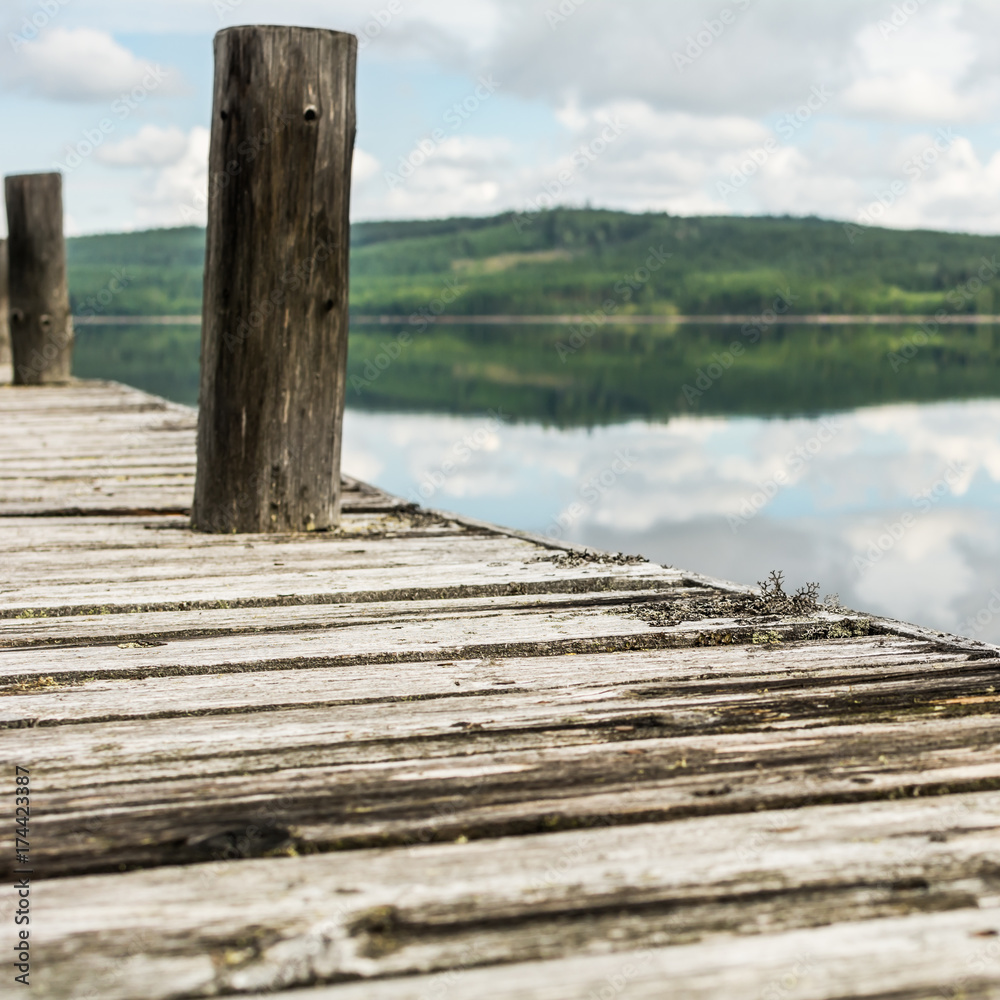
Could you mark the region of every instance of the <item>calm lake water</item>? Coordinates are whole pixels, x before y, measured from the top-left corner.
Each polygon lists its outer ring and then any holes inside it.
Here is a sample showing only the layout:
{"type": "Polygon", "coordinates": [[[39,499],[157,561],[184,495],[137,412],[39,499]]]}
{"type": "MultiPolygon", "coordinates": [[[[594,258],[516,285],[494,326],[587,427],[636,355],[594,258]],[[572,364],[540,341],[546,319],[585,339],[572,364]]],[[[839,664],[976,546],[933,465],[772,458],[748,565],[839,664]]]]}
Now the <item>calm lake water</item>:
{"type": "MultiPolygon", "coordinates": [[[[780,568],[793,586],[815,579],[825,594],[838,593],[844,605],[1000,643],[1000,330],[957,326],[929,340],[913,328],[776,329],[725,368],[725,352],[740,336],[738,328],[602,332],[568,354],[566,329],[433,329],[402,343],[396,330],[353,331],[343,467],[354,475],[423,504],[597,548],[641,554],[652,560],[749,584],[780,568]]],[[[125,353],[114,331],[82,331],[77,374],[118,378],[190,403],[197,380],[197,331],[158,331],[148,355],[132,341],[125,353]]]]}
{"type": "Polygon", "coordinates": [[[641,554],[653,560],[749,584],[765,577],[770,569],[782,569],[794,585],[814,579],[849,606],[995,642],[1000,635],[1000,399],[954,403],[891,405],[814,418],[679,417],[663,422],[630,422],[590,429],[561,429],[482,418],[347,412],[344,466],[362,478],[428,505],[602,549],[641,554]]]}

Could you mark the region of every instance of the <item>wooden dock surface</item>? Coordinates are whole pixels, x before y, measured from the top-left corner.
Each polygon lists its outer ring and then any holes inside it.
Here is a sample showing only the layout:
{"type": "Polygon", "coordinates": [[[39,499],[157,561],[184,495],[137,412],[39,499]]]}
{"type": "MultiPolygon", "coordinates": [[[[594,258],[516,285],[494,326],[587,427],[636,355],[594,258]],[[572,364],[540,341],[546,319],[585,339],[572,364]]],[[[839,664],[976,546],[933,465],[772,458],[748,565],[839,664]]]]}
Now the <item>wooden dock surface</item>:
{"type": "MultiPolygon", "coordinates": [[[[540,998],[689,998],[806,1000],[1000,997],[1000,649],[830,606],[783,605],[689,572],[575,549],[419,508],[349,480],[341,529],[317,535],[211,536],[187,529],[194,470],[194,412],[113,383],[77,383],[63,388],[0,388],[0,710],[6,775],[19,765],[31,771],[32,985],[28,996],[112,1000],[251,995],[297,1000],[540,998]]],[[[0,836],[7,885],[15,864],[12,822],[0,836]]],[[[8,930],[14,896],[0,898],[8,930]]]]}

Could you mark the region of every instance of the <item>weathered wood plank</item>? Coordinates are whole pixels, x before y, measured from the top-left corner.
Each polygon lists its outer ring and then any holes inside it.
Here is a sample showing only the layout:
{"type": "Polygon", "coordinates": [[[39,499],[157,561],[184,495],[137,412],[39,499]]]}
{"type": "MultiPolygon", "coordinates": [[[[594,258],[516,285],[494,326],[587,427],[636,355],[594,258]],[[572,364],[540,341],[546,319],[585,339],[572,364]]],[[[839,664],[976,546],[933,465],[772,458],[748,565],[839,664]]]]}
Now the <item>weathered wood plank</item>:
{"type": "MultiPolygon", "coordinates": [[[[993,684],[997,660],[969,661],[966,654],[928,651],[926,643],[889,636],[843,641],[661,649],[638,652],[543,657],[482,658],[444,662],[437,660],[380,665],[376,671],[368,664],[306,670],[257,672],[253,677],[228,673],[143,678],[140,699],[132,682],[92,679],[68,683],[49,681],[0,689],[0,725],[19,728],[134,718],[271,711],[283,708],[420,699],[442,694],[463,695],[504,687],[537,693],[568,689],[582,705],[596,694],[635,700],[657,693],[681,701],[708,705],[720,699],[745,698],[750,690],[758,703],[765,691],[774,699],[837,698],[849,696],[855,686],[866,692],[897,687],[916,701],[941,684],[962,685],[993,684]]],[[[286,609],[267,609],[267,616],[286,609]]]]}
{"type": "MultiPolygon", "coordinates": [[[[863,993],[806,993],[802,996],[878,995],[906,978],[909,951],[952,927],[960,930],[936,971],[935,985],[968,973],[970,958],[984,955],[1000,925],[995,903],[1000,845],[1000,795],[991,793],[934,800],[807,808],[775,815],[697,818],[671,824],[569,832],[546,836],[313,857],[216,863],[188,869],[73,879],[53,885],[40,898],[36,960],[43,994],[56,1000],[97,984],[108,999],[264,991],[360,977],[366,979],[490,966],[491,981],[529,986],[512,963],[546,959],[570,978],[589,971],[587,955],[619,963],[636,949],[656,947],[679,985],[691,982],[678,963],[696,942],[735,975],[752,948],[762,955],[793,930],[839,922],[833,941],[876,942],[894,958],[885,984],[863,993]]],[[[807,938],[819,943],[799,954],[845,974],[859,959],[826,938],[807,938]]],[[[374,996],[411,987],[378,980],[374,996]]],[[[991,981],[995,965],[988,964],[978,980],[991,981]]],[[[463,996],[498,995],[490,988],[463,996]]],[[[995,964],[1000,948],[986,954],[995,964]]]]}
{"type": "Polygon", "coordinates": [[[712,592],[705,588],[678,586],[667,591],[648,589],[616,592],[516,594],[468,598],[287,606],[241,609],[217,609],[8,619],[0,632],[0,648],[102,644],[144,640],[164,641],[197,637],[313,630],[384,621],[410,620],[430,616],[434,618],[454,612],[465,614],[499,614],[509,610],[599,607],[613,609],[652,599],[658,603],[710,596],[712,592]]]}
{"type": "MultiPolygon", "coordinates": [[[[49,521],[34,526],[29,519],[9,519],[8,527],[23,526],[22,541],[4,560],[9,582],[0,595],[0,616],[9,617],[45,610],[50,614],[202,607],[244,606],[259,603],[333,603],[447,596],[448,591],[474,596],[504,592],[598,590],[668,588],[689,578],[686,574],[653,565],[582,559],[565,563],[534,543],[501,535],[481,536],[452,525],[445,531],[410,531],[420,516],[401,511],[377,522],[366,518],[344,524],[340,532],[327,535],[274,536],[271,542],[260,536],[197,536],[177,530],[176,519],[137,519],[108,528],[104,541],[87,541],[82,530],[75,546],[65,538],[73,532],[49,521]],[[33,547],[30,540],[47,534],[50,540],[33,547]],[[211,538],[211,544],[199,544],[194,537],[211,538]]],[[[0,545],[9,536],[0,530],[0,545]]]]}
{"type": "Polygon", "coordinates": [[[628,611],[612,605],[605,607],[556,608],[526,607],[491,610],[424,612],[385,620],[371,620],[362,612],[332,628],[271,633],[263,647],[258,636],[242,634],[201,635],[147,643],[48,646],[43,659],[32,647],[0,647],[0,684],[15,684],[41,675],[59,680],[80,677],[137,677],[349,665],[361,662],[374,664],[426,659],[460,659],[660,648],[675,646],[722,645],[780,642],[798,638],[821,638],[871,632],[868,619],[823,613],[805,617],[768,619],[766,625],[713,618],[669,627],[652,626],[628,611]]]}
{"type": "Polygon", "coordinates": [[[966,911],[870,921],[773,934],[747,940],[729,939],[673,948],[531,963],[502,969],[470,969],[470,952],[457,952],[454,967],[435,974],[357,984],[265,994],[275,1000],[421,1000],[446,994],[452,1000],[561,1000],[622,995],[634,1000],[661,1000],[665,997],[683,997],[687,1000],[729,1000],[740,996],[775,1000],[928,1000],[940,997],[967,1000],[999,1000],[997,931],[1000,911],[990,906],[977,913],[966,911]]]}
{"type": "MultiPolygon", "coordinates": [[[[741,813],[822,803],[891,799],[1000,788],[1000,748],[995,741],[997,703],[971,698],[958,709],[945,691],[936,704],[901,706],[882,723],[802,716],[786,729],[759,730],[782,716],[745,701],[709,709],[628,710],[620,704],[548,705],[514,695],[385,704],[374,718],[368,705],[274,712],[267,717],[196,717],[181,727],[172,719],[26,731],[19,743],[20,759],[32,759],[46,812],[33,822],[40,845],[32,856],[46,877],[127,867],[179,864],[214,857],[213,838],[241,838],[254,827],[271,829],[301,853],[434,840],[479,839],[600,825],[674,820],[694,815],[741,813]]],[[[0,835],[0,856],[13,858],[10,835],[0,835]]]]}
{"type": "MultiPolygon", "coordinates": [[[[57,400],[46,400],[30,389],[0,394],[0,413],[11,430],[0,442],[0,517],[38,516],[72,509],[73,513],[151,510],[190,513],[195,483],[195,444],[197,415],[192,408],[174,404],[113,383],[76,383],[66,386],[57,400]]],[[[346,476],[342,478],[344,510],[396,510],[406,503],[346,476]]]]}
{"type": "Polygon", "coordinates": [[[148,406],[190,409],[117,382],[101,380],[78,380],[74,379],[61,387],[58,395],[39,391],[37,387],[24,386],[15,388],[5,387],[0,394],[0,411],[9,410],[20,420],[39,419],[50,414],[64,411],[69,408],[82,406],[92,410],[114,411],[119,405],[142,404],[148,406]]]}

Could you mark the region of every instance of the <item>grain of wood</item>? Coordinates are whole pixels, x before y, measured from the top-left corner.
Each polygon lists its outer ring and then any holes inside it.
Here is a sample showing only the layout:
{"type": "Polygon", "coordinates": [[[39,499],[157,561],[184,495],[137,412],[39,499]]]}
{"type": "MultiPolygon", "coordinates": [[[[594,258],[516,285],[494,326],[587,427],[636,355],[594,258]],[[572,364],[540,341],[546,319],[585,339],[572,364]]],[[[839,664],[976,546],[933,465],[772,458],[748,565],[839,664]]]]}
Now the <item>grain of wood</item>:
{"type": "Polygon", "coordinates": [[[922,644],[888,638],[870,641],[867,652],[856,643],[791,643],[763,654],[760,646],[686,647],[624,653],[447,661],[434,660],[382,665],[374,672],[368,664],[299,670],[148,677],[141,682],[141,699],[135,698],[136,685],[118,680],[89,680],[61,684],[53,680],[0,688],[0,727],[27,728],[134,719],[276,711],[282,709],[421,700],[444,695],[465,698],[474,693],[502,693],[512,688],[585,707],[594,701],[619,699],[651,709],[650,698],[670,707],[711,708],[749,700],[757,712],[798,720],[802,704],[815,704],[833,715],[867,711],[873,699],[883,693],[894,696],[881,707],[884,714],[940,698],[944,691],[955,697],[981,697],[988,706],[998,661],[968,661],[963,654],[928,654],[922,644]]]}
{"type": "Polygon", "coordinates": [[[70,311],[63,226],[62,177],[57,173],[7,176],[5,186],[8,229],[10,328],[14,382],[20,384],[64,383],[71,378],[73,327],[70,311]]]}
{"type": "Polygon", "coordinates": [[[545,656],[566,653],[708,645],[752,644],[756,638],[775,642],[845,633],[845,622],[867,634],[867,620],[827,616],[769,620],[765,627],[751,623],[735,624],[731,619],[698,621],[669,627],[653,627],[631,613],[616,613],[616,608],[557,609],[524,608],[463,614],[453,612],[396,619],[397,623],[363,620],[329,629],[270,634],[265,647],[255,636],[239,635],[201,636],[151,644],[53,646],[47,649],[43,661],[32,648],[0,647],[0,684],[15,684],[44,674],[60,680],[78,677],[138,677],[199,673],[236,672],[343,665],[365,662],[375,664],[436,658],[457,659],[527,655],[545,656]]]}
{"type": "Polygon", "coordinates": [[[667,591],[648,589],[591,593],[569,593],[514,594],[453,599],[366,602],[362,604],[332,604],[241,609],[218,609],[187,611],[136,612],[127,614],[76,615],[63,617],[9,619],[0,633],[0,648],[118,643],[126,641],[164,641],[209,636],[293,632],[385,621],[396,622],[446,614],[498,614],[508,611],[547,608],[577,609],[595,607],[618,609],[643,601],[675,601],[711,595],[707,588],[677,587],[667,591]]]}
{"type": "Polygon", "coordinates": [[[223,30],[215,38],[216,69],[209,176],[226,182],[210,184],[202,337],[198,469],[192,524],[200,530],[222,533],[328,529],[340,520],[340,464],[348,331],[348,267],[350,183],[355,131],[356,37],[327,30],[269,26],[243,26],[223,30]]]}
{"type": "MultiPolygon", "coordinates": [[[[218,542],[206,548],[173,531],[173,523],[150,524],[148,533],[117,531],[118,540],[91,546],[73,546],[75,560],[66,560],[56,544],[43,545],[33,553],[27,543],[5,556],[5,570],[11,581],[0,595],[0,616],[7,617],[204,607],[247,607],[259,604],[315,604],[488,595],[499,593],[557,592],[668,588],[683,582],[685,575],[646,564],[629,566],[583,560],[575,566],[551,562],[536,546],[501,536],[455,536],[450,532],[416,532],[408,538],[409,515],[403,512],[387,521],[344,522],[341,532],[324,536],[274,536],[273,548],[255,536],[210,536],[218,542]],[[368,541],[377,546],[370,550],[362,547],[368,541]]],[[[39,534],[56,526],[49,519],[35,527],[39,534]]],[[[33,528],[23,519],[11,519],[10,527],[33,528]]],[[[0,519],[0,545],[5,539],[5,519],[0,519]]]]}
{"type": "Polygon", "coordinates": [[[500,969],[470,969],[468,952],[460,953],[449,970],[398,979],[265,994],[274,1000],[424,1000],[444,993],[452,1000],[563,1000],[622,995],[634,1000],[656,1000],[681,996],[688,1000],[727,1000],[756,997],[788,1000],[920,1000],[940,997],[985,1000],[1000,999],[1000,950],[995,939],[1000,921],[1000,910],[988,906],[982,910],[876,920],[761,935],[747,940],[729,938],[692,945],[531,963],[500,969]]]}
{"type": "MultiPolygon", "coordinates": [[[[804,808],[789,814],[695,818],[675,823],[570,832],[471,844],[430,845],[320,857],[218,862],[176,872],[144,872],[115,876],[119,891],[110,895],[97,877],[65,880],[45,893],[38,934],[45,995],[60,999],[72,988],[101,983],[107,997],[166,997],[183,981],[186,997],[257,991],[356,977],[374,980],[373,990],[408,988],[382,977],[489,966],[493,984],[518,975],[515,963],[545,958],[567,974],[587,968],[586,955],[606,963],[641,948],[671,948],[663,954],[683,958],[685,946],[704,945],[701,955],[767,953],[772,941],[833,919],[856,945],[856,932],[895,950],[895,970],[885,969],[889,988],[907,974],[899,944],[885,945],[887,928],[920,939],[942,933],[948,919],[964,933],[939,971],[957,973],[993,939],[971,935],[1000,929],[995,904],[1000,798],[995,792],[936,800],[804,808]]],[[[817,962],[843,958],[839,949],[826,943],[813,956],[817,962]]]]}
{"type": "MultiPolygon", "coordinates": [[[[195,482],[194,442],[196,421],[194,411],[174,404],[152,405],[123,394],[112,398],[124,401],[118,409],[91,407],[80,413],[54,406],[43,422],[31,410],[0,408],[13,431],[0,445],[0,516],[39,515],[71,507],[78,511],[150,510],[190,512],[195,482]],[[80,440],[86,441],[86,452],[80,453],[80,440]]],[[[376,509],[393,510],[407,505],[402,501],[347,477],[343,479],[344,510],[376,509]]]]}
{"type": "MultiPolygon", "coordinates": [[[[274,713],[262,728],[260,718],[193,719],[178,735],[173,719],[25,732],[20,754],[34,761],[47,812],[34,823],[40,845],[32,853],[45,877],[210,860],[214,839],[243,835],[250,827],[280,829],[301,853],[437,840],[478,839],[566,829],[798,808],[818,803],[873,801],[1000,788],[1000,750],[994,742],[996,703],[975,714],[887,713],[886,721],[847,723],[824,712],[801,713],[796,729],[757,731],[772,713],[747,703],[709,709],[606,706],[531,705],[515,695],[382,706],[375,726],[364,706],[274,713]]],[[[13,857],[12,835],[0,836],[0,857],[13,857]]]]}

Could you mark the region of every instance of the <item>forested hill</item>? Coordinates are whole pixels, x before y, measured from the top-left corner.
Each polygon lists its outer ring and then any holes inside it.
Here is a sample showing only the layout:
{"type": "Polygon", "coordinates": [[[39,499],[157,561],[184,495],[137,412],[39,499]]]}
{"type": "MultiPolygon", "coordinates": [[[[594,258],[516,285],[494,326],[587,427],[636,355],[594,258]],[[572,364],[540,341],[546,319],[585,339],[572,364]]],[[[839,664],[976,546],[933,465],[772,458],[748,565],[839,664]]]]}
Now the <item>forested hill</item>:
{"type": "MultiPolygon", "coordinates": [[[[951,313],[1000,313],[1000,238],[859,228],[817,219],[705,217],[689,218],[583,209],[558,209],[538,214],[422,221],[359,223],[352,230],[351,308],[355,314],[411,314],[446,301],[448,312],[466,315],[588,312],[610,301],[622,313],[659,314],[758,313],[772,306],[778,294],[791,301],[794,313],[930,313],[942,308],[951,313]]],[[[70,286],[76,313],[133,314],[194,314],[200,311],[204,232],[196,227],[76,238],[69,241],[70,286]]]]}

